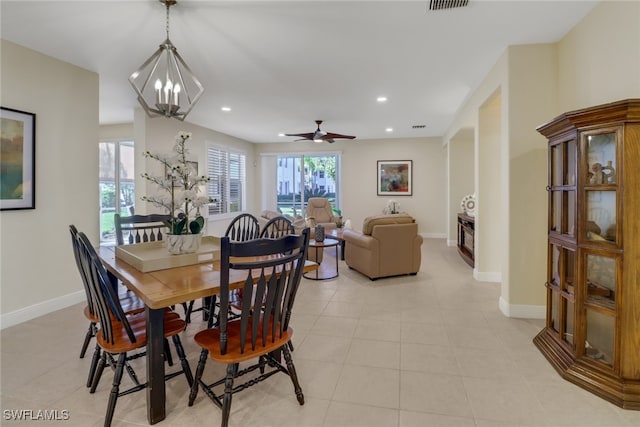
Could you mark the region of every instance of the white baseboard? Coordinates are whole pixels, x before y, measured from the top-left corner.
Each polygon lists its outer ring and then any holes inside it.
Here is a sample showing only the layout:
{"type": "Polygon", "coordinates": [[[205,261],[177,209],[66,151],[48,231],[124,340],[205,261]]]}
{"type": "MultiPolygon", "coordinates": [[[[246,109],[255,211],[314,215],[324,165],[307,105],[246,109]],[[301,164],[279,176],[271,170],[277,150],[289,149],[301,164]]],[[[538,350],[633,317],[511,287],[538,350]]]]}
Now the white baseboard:
{"type": "Polygon", "coordinates": [[[546,307],[537,305],[514,305],[510,304],[501,296],[499,300],[499,308],[504,315],[511,318],[543,319],[547,318],[546,317],[546,307]]]}
{"type": "Polygon", "coordinates": [[[501,276],[501,272],[478,272],[474,267],[473,275],[474,279],[478,281],[485,282],[498,282],[498,283],[502,282],[501,276]]]}
{"type": "Polygon", "coordinates": [[[15,311],[0,315],[0,329],[2,329],[19,324],[55,311],[68,307],[86,300],[86,295],[84,291],[79,291],[36,304],[15,311]]]}
{"type": "Polygon", "coordinates": [[[447,243],[448,246],[451,247],[456,247],[457,245],[457,240],[448,240],[447,243]]]}

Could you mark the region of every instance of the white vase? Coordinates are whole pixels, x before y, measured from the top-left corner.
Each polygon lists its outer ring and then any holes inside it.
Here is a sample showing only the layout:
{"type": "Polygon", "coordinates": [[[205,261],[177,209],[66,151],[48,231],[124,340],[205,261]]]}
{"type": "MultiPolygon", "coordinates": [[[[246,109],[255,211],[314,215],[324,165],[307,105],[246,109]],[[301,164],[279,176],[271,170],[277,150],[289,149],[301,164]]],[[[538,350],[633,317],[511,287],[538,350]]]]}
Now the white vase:
{"type": "Polygon", "coordinates": [[[167,234],[166,238],[168,253],[177,255],[193,253],[198,252],[202,238],[202,233],[197,234],[167,234]]]}

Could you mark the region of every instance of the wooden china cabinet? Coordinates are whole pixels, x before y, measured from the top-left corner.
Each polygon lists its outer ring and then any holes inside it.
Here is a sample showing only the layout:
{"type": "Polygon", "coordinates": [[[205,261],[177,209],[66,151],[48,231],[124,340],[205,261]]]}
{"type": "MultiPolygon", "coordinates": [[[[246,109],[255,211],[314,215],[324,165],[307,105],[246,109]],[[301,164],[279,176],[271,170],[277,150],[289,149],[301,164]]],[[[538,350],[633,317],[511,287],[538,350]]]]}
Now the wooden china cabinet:
{"type": "Polygon", "coordinates": [[[632,99],[565,113],[536,129],[549,139],[548,173],[549,211],[546,326],[534,339],[534,343],[564,378],[623,408],[640,410],[640,99],[632,99]]]}

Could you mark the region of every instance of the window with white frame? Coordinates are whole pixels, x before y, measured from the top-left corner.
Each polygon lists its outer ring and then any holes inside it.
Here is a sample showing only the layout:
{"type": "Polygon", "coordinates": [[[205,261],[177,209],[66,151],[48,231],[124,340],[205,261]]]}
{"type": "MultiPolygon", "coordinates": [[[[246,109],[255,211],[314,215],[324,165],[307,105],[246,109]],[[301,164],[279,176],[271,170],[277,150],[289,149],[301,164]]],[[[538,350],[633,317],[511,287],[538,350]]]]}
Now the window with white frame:
{"type": "Polygon", "coordinates": [[[246,190],[245,167],[246,157],[244,153],[231,150],[227,148],[213,146],[209,146],[207,152],[208,174],[211,178],[208,185],[208,195],[217,202],[209,204],[209,214],[212,215],[240,212],[244,210],[246,205],[246,190]]]}

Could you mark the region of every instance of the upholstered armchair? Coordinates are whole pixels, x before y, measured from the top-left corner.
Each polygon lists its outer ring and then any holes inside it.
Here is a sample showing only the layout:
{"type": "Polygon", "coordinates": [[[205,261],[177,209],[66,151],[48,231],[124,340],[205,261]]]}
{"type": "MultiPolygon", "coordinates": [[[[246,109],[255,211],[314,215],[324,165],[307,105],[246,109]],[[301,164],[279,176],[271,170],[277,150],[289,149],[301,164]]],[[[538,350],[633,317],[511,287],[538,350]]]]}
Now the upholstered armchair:
{"type": "Polygon", "coordinates": [[[337,228],[338,217],[333,215],[333,211],[328,199],[324,198],[309,198],[307,202],[306,215],[307,219],[313,218],[315,224],[323,225],[327,229],[333,229],[337,228]]]}
{"type": "Polygon", "coordinates": [[[375,216],[366,218],[364,222],[362,232],[345,229],[342,234],[346,244],[345,257],[346,264],[351,268],[358,271],[373,280],[383,277],[409,274],[414,275],[419,271],[421,262],[421,247],[423,239],[418,233],[418,227],[413,217],[405,214],[392,214],[375,216]]]}

